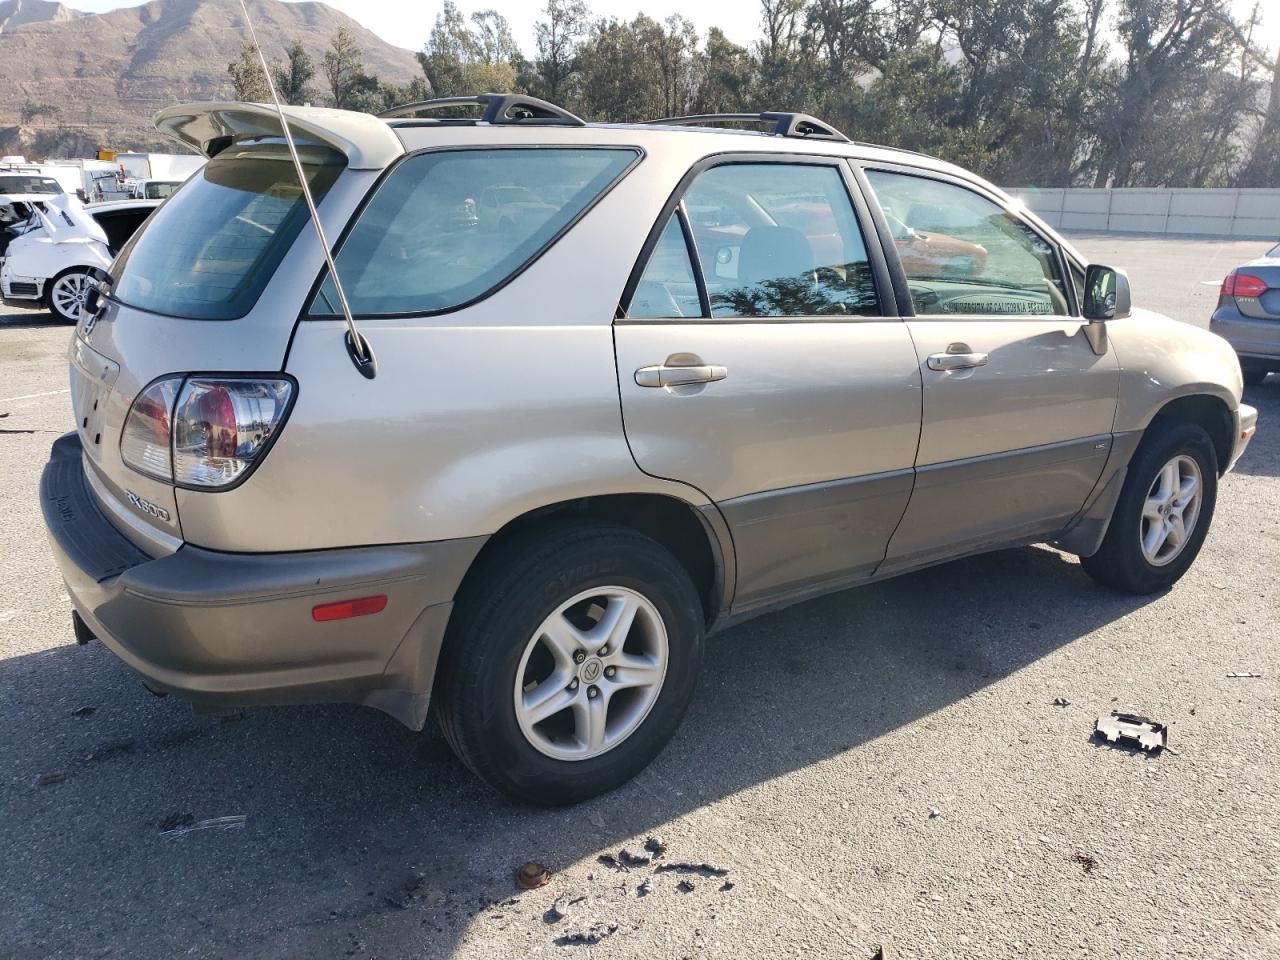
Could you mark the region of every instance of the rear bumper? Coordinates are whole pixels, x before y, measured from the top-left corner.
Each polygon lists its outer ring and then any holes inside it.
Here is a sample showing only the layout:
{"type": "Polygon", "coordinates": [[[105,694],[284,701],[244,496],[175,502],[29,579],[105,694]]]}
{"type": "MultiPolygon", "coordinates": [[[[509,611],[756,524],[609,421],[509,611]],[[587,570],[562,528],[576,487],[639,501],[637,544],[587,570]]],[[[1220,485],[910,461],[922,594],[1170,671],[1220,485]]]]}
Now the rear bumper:
{"type": "Polygon", "coordinates": [[[384,710],[416,730],[424,724],[435,666],[457,585],[486,538],[276,554],[228,554],[185,545],[169,556],[150,558],[119,533],[99,508],[85,479],[78,436],[70,433],[56,441],[41,481],[41,503],[52,546],[74,606],[96,636],[155,689],[183,695],[199,709],[223,709],[242,705],[323,702],[359,702],[384,710]],[[310,613],[319,604],[379,594],[388,596],[385,610],[370,616],[316,623],[310,613]]]}
{"type": "Polygon", "coordinates": [[[1228,340],[1242,360],[1261,360],[1263,366],[1273,363],[1275,369],[1280,369],[1280,319],[1259,319],[1246,316],[1233,306],[1226,306],[1216,309],[1210,320],[1210,331],[1228,340]]]}

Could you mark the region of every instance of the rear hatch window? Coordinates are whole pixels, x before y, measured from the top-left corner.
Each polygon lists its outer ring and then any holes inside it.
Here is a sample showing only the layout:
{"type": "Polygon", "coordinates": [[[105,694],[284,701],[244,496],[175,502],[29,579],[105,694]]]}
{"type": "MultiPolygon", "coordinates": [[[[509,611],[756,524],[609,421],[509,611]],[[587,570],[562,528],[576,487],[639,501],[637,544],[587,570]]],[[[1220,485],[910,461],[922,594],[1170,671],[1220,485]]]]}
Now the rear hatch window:
{"type": "MultiPolygon", "coordinates": [[[[537,258],[633,166],[640,156],[633,148],[496,148],[423,152],[408,158],[392,170],[367,203],[335,259],[352,312],[364,316],[422,315],[456,309],[495,291],[537,258]]],[[[327,275],[310,309],[311,316],[330,317],[339,313],[338,297],[327,275]]]]}
{"type": "MultiPolygon", "coordinates": [[[[114,271],[113,298],[124,304],[155,313],[192,319],[225,320],[241,318],[250,311],[309,216],[286,144],[270,142],[233,145],[212,159],[163,205],[120,255],[114,271]]],[[[346,164],[342,154],[320,145],[297,145],[313,195],[318,203],[346,164]]]]}

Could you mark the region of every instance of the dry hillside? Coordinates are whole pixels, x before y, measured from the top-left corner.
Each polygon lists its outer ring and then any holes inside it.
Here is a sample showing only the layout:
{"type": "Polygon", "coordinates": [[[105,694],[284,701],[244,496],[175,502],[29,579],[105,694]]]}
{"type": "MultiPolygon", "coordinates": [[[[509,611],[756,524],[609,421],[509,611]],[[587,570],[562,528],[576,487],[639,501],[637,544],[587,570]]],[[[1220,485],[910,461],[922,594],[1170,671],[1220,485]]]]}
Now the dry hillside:
{"type": "MultiPolygon", "coordinates": [[[[74,130],[103,146],[125,147],[152,136],[149,119],[156,110],[175,101],[229,98],[232,89],[226,65],[236,57],[246,33],[238,0],[160,0],[99,15],[82,15],[57,3],[40,0],[0,0],[0,146],[33,148],[54,126],[74,130]],[[31,102],[56,106],[58,115],[22,123],[22,106],[31,102]]],[[[282,3],[277,0],[249,0],[250,11],[269,59],[279,57],[292,37],[300,39],[318,64],[323,50],[341,25],[349,28],[362,46],[367,70],[390,82],[404,83],[421,73],[412,52],[389,44],[341,13],[319,2],[282,3]]]]}

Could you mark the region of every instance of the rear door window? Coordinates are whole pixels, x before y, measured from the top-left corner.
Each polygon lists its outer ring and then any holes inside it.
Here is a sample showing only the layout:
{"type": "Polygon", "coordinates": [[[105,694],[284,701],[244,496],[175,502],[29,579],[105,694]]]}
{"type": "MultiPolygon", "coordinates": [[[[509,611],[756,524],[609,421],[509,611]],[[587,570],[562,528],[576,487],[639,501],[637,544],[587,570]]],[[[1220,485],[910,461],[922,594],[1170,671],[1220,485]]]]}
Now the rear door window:
{"type": "MultiPolygon", "coordinates": [[[[113,297],[128,305],[164,315],[197,319],[232,320],[247,315],[309,217],[289,151],[283,143],[259,143],[231,147],[214,157],[157,211],[145,230],[135,235],[117,262],[113,297]]],[[[322,199],[346,164],[341,154],[324,146],[299,144],[299,153],[316,202],[322,199]]]]}
{"type": "Polygon", "coordinates": [[[731,163],[711,168],[694,179],[684,199],[714,318],[880,315],[880,308],[866,248],[847,189],[838,169],[831,165],[775,163],[731,163]]]}
{"type": "MultiPolygon", "coordinates": [[[[336,256],[336,263],[352,312],[365,317],[436,313],[454,309],[485,296],[514,276],[543,252],[632,166],[640,154],[632,149],[556,148],[500,148],[425,152],[405,159],[387,176],[359,216],[336,256]]],[[[338,297],[327,274],[309,310],[312,316],[338,316],[338,297]]]]}

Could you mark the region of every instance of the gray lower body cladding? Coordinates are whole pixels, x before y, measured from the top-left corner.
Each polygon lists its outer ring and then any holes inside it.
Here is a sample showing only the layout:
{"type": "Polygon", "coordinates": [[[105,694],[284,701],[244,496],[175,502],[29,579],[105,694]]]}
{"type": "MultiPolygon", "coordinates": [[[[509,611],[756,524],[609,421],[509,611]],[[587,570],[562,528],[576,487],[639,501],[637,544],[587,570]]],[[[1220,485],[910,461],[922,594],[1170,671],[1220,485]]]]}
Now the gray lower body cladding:
{"type": "Polygon", "coordinates": [[[457,586],[486,538],[289,553],[228,554],[185,545],[174,554],[152,559],[123,537],[99,509],[85,480],[79,439],[73,433],[57,441],[40,483],[42,507],[53,550],[74,606],[96,636],[155,689],[182,695],[204,710],[242,705],[317,702],[359,702],[382,709],[416,730],[424,724],[436,661],[457,586]],[[316,623],[311,614],[315,605],[384,594],[387,607],[373,615],[316,623]]]}

